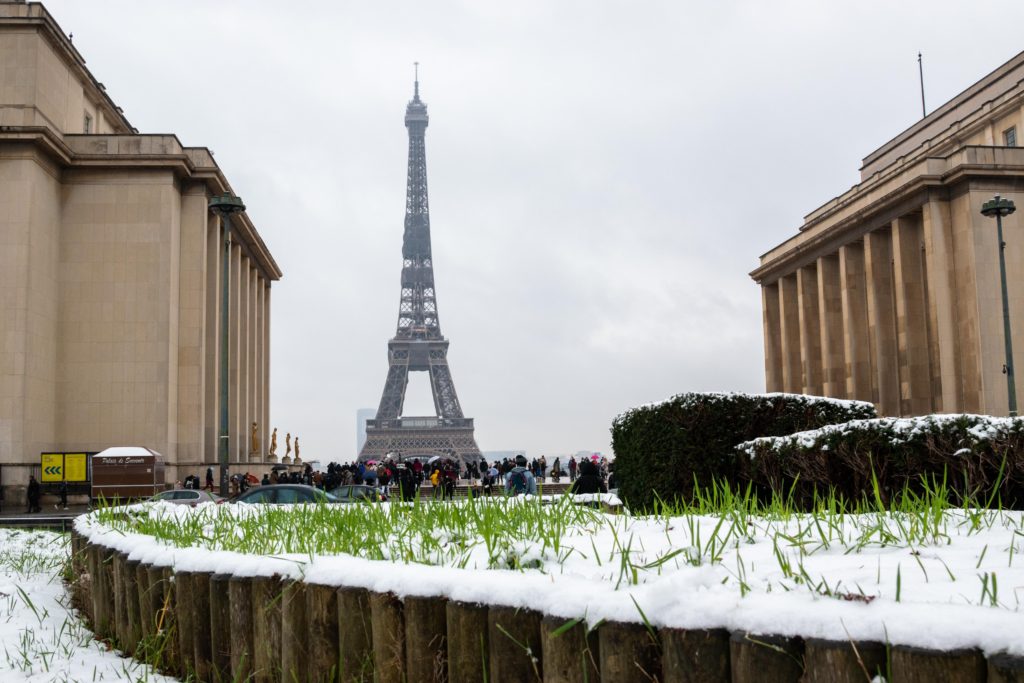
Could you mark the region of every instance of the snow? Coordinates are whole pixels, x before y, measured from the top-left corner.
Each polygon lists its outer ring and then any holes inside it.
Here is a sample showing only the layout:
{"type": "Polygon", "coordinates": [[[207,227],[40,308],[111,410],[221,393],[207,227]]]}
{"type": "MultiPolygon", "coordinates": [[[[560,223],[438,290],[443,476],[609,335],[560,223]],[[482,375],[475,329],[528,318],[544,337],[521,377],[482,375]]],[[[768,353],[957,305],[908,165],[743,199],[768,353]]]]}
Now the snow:
{"type": "Polygon", "coordinates": [[[629,409],[619,415],[614,419],[614,423],[620,423],[626,420],[635,412],[653,409],[680,399],[687,403],[694,403],[713,398],[725,400],[739,398],[756,400],[771,399],[785,399],[791,401],[798,401],[808,405],[817,406],[827,404],[841,407],[850,411],[856,410],[865,414],[871,415],[875,414],[874,404],[867,402],[810,395],[779,392],[756,394],[741,392],[685,392],[670,397],[662,401],[642,404],[629,409]]]}
{"type": "Polygon", "coordinates": [[[61,579],[61,572],[69,552],[67,536],[52,532],[0,529],[0,680],[9,683],[20,681],[74,683],[105,681],[145,680],[151,683],[173,683],[174,679],[161,676],[145,666],[121,655],[95,640],[69,604],[69,599],[61,579]]]}
{"type": "MultiPolygon", "coordinates": [[[[999,437],[1024,426],[1024,418],[1006,418],[972,414],[933,414],[920,417],[906,418],[880,418],[857,420],[822,427],[817,429],[799,432],[783,436],[763,437],[739,444],[735,448],[754,457],[756,446],[766,446],[775,449],[789,445],[794,445],[804,448],[813,448],[831,435],[861,432],[882,432],[891,434],[893,445],[909,441],[921,435],[930,433],[944,423],[966,421],[973,423],[965,430],[978,444],[999,437]]],[[[970,449],[961,449],[957,454],[971,453],[970,449]]]]}
{"type": "Polygon", "coordinates": [[[122,447],[110,447],[92,456],[101,458],[106,457],[144,456],[159,455],[159,454],[145,447],[131,446],[126,446],[122,447]]]}
{"type": "MultiPolygon", "coordinates": [[[[683,628],[724,628],[764,634],[795,635],[835,640],[869,640],[946,650],[975,646],[988,654],[1002,652],[1024,656],[1024,616],[1019,605],[1024,593],[1024,513],[950,510],[929,525],[915,516],[898,513],[857,515],[795,515],[780,521],[732,513],[728,516],[635,517],[594,513],[594,523],[566,529],[557,552],[529,539],[508,539],[493,558],[481,544],[471,545],[463,562],[431,565],[381,561],[346,555],[279,554],[273,557],[245,555],[208,546],[177,549],[153,537],[104,528],[91,516],[78,518],[76,528],[92,540],[128,553],[132,559],[188,570],[254,576],[284,575],[323,585],[360,587],[405,596],[441,596],[462,601],[531,608],[560,617],[641,622],[640,609],[653,625],[683,628]]],[[[194,509],[160,503],[134,507],[137,515],[244,515],[249,523],[266,513],[262,507],[202,506],[194,509]]]]}

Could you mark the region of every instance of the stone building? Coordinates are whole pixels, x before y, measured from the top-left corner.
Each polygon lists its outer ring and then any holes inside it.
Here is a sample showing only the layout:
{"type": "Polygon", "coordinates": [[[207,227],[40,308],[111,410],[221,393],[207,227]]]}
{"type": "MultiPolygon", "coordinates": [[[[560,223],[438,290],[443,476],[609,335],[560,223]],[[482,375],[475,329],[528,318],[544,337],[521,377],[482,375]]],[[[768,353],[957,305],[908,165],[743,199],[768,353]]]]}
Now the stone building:
{"type": "MultiPolygon", "coordinates": [[[[41,4],[0,0],[0,473],[4,486],[27,481],[29,465],[39,466],[41,451],[97,451],[113,445],[147,446],[165,455],[169,477],[201,472],[217,461],[220,282],[224,242],[219,218],[207,208],[210,197],[233,190],[206,147],[184,147],[175,135],[139,134],[87,67],[73,43],[41,4]]],[[[231,461],[262,457],[268,444],[263,431],[269,423],[270,291],[282,274],[247,214],[233,217],[233,243],[230,250],[229,405],[231,461]],[[258,454],[252,455],[250,425],[259,424],[258,454]]]]}
{"type": "Polygon", "coordinates": [[[1024,151],[1016,143],[1024,128],[1024,57],[1021,53],[867,156],[861,166],[861,182],[809,214],[797,234],[761,256],[759,266],[750,275],[762,287],[767,389],[773,391],[801,392],[872,401],[884,415],[916,415],[938,412],[1008,413],[996,221],[980,214],[982,204],[997,194],[1012,199],[1021,210],[1003,220],[1012,331],[1017,343],[1014,356],[1016,394],[1024,395],[1024,175],[1024,151]]]}

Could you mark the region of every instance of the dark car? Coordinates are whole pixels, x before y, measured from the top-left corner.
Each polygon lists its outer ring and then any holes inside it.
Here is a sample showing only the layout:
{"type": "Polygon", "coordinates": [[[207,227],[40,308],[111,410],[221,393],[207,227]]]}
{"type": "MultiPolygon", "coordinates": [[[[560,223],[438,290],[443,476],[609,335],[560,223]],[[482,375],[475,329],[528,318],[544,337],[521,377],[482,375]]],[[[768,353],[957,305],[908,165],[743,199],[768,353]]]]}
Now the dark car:
{"type": "Polygon", "coordinates": [[[338,498],[315,487],[298,484],[279,484],[254,487],[230,499],[230,503],[261,504],[300,504],[323,503],[335,503],[339,502],[338,498]]]}
{"type": "Polygon", "coordinates": [[[343,485],[331,490],[329,493],[343,503],[370,502],[378,501],[380,497],[379,492],[376,487],[361,485],[343,485]]]}

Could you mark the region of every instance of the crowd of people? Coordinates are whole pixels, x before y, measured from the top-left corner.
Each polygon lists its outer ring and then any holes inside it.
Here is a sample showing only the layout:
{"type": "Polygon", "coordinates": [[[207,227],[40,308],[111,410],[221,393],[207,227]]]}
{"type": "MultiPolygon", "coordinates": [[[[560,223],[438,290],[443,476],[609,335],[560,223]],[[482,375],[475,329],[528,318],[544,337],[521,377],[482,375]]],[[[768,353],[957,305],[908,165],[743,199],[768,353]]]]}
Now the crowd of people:
{"type": "MultiPolygon", "coordinates": [[[[523,454],[490,462],[484,459],[460,463],[453,458],[435,457],[428,459],[389,455],[381,461],[329,463],[325,473],[315,469],[308,462],[302,470],[273,469],[260,479],[249,473],[233,475],[230,480],[232,493],[245,492],[251,485],[304,484],[329,492],[342,486],[361,485],[375,488],[382,499],[387,500],[394,494],[402,500],[412,500],[429,481],[431,498],[452,499],[460,481],[468,486],[469,495],[491,496],[501,491],[509,495],[537,494],[537,482],[559,483],[565,477],[571,484],[570,493],[592,493],[607,492],[611,473],[607,458],[569,458],[564,465],[559,457],[549,465],[545,456],[528,460],[523,454]]],[[[178,488],[215,490],[214,468],[210,467],[205,472],[205,486],[197,475],[189,475],[177,484],[178,488]]]]}

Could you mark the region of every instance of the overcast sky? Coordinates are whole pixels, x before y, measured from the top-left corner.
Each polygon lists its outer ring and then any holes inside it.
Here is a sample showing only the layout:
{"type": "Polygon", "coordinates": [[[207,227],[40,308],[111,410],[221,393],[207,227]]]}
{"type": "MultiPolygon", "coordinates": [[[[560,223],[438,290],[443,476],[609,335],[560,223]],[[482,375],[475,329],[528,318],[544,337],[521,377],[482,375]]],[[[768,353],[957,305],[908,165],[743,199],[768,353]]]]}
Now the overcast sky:
{"type": "MultiPolygon", "coordinates": [[[[305,459],[349,459],[355,452],[355,411],[379,403],[387,368],[386,347],[397,322],[407,151],[404,108],[412,92],[412,62],[421,62],[421,93],[430,110],[427,151],[435,274],[440,318],[456,388],[482,450],[523,449],[533,455],[609,449],[611,419],[626,408],[689,390],[764,390],[760,290],[748,277],[759,255],[795,232],[803,216],[857,182],[860,159],[921,117],[916,52],[923,51],[927,105],[932,110],[1016,54],[1024,12],[1021,0],[967,3],[960,0],[682,2],[517,0],[513,2],[178,0],[171,2],[48,0],[48,7],[133,124],[143,133],[176,133],[185,145],[210,147],[285,274],[272,297],[272,424],[301,438],[305,459]]],[[[405,414],[433,414],[426,374],[412,373],[405,414]]]]}

